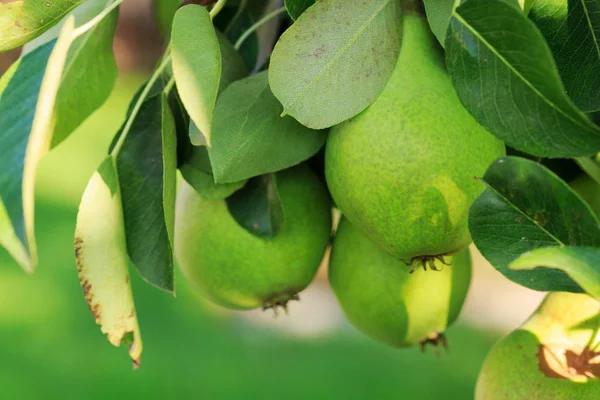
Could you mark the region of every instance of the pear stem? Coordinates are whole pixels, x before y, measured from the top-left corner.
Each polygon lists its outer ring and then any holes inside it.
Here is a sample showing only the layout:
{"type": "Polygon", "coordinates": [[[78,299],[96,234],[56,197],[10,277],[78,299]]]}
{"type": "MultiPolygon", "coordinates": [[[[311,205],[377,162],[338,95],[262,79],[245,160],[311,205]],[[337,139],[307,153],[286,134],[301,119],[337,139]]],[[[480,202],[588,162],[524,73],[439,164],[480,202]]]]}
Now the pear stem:
{"type": "Polygon", "coordinates": [[[425,16],[425,12],[424,7],[422,0],[401,0],[402,8],[405,15],[415,15],[423,17],[425,16]]]}

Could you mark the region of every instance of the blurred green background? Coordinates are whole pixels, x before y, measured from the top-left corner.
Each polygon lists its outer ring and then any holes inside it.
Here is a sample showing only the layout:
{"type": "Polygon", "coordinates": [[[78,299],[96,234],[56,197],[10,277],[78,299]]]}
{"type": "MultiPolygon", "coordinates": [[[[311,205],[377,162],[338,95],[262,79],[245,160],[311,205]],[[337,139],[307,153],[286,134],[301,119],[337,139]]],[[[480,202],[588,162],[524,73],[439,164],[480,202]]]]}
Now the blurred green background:
{"type": "MultiPolygon", "coordinates": [[[[299,316],[297,306],[291,305],[291,317],[280,315],[276,324],[264,324],[265,318],[240,318],[241,313],[228,313],[206,304],[192,291],[181,275],[177,275],[177,298],[172,297],[144,284],[133,271],[133,289],[144,342],[142,368],[133,372],[125,349],[112,347],[103,336],[88,310],[79,285],[72,244],[78,203],[87,181],[105,154],[110,139],[121,123],[127,104],[144,77],[131,75],[120,79],[110,100],[71,137],[43,160],[38,173],[36,216],[36,232],[40,253],[40,265],[34,276],[28,276],[12,261],[4,250],[0,251],[0,399],[43,399],[47,398],[82,399],[129,398],[159,399],[168,398],[223,399],[283,398],[288,399],[397,399],[472,398],[478,370],[497,335],[478,331],[460,322],[449,330],[450,352],[437,357],[430,347],[424,355],[419,349],[397,350],[381,345],[361,335],[345,322],[324,321],[327,328],[307,336],[293,330],[282,330],[277,327],[299,316]]],[[[323,305],[313,299],[311,310],[303,309],[300,325],[323,318],[322,309],[337,307],[329,296],[322,296],[323,305]]],[[[320,292],[327,291],[325,284],[320,281],[320,292]]]]}

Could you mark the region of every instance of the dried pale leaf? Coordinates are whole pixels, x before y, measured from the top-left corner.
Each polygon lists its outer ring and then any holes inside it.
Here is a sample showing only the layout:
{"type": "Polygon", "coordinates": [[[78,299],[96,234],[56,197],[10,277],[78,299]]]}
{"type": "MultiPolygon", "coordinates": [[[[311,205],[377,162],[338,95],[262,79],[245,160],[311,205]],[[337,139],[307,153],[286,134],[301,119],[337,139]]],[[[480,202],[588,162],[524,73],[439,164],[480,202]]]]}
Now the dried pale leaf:
{"type": "Polygon", "coordinates": [[[108,157],[93,175],[83,195],[78,214],[75,235],[75,251],[80,282],[88,305],[96,321],[113,345],[119,346],[129,335],[133,334],[133,341],[129,346],[129,353],[135,367],[139,366],[142,349],[142,342],[131,289],[122,210],[118,179],[113,159],[108,157]]]}

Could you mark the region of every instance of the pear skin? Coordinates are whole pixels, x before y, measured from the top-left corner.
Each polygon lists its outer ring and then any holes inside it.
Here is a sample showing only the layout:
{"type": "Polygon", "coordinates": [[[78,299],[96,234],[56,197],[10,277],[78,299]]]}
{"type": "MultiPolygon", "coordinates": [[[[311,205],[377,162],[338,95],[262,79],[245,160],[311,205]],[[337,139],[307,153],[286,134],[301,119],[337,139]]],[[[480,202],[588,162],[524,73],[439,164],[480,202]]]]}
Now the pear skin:
{"type": "Polygon", "coordinates": [[[587,295],[559,292],[555,292],[548,295],[536,311],[523,326],[516,330],[494,345],[484,363],[477,382],[475,400],[563,400],[572,399],[585,400],[600,399],[600,338],[600,302],[587,295]]]}
{"type": "Polygon", "coordinates": [[[325,187],[311,170],[304,165],[276,173],[277,186],[284,213],[282,229],[272,238],[258,237],[247,231],[231,216],[224,200],[203,200],[193,188],[184,182],[178,194],[175,223],[175,254],[183,274],[205,297],[222,306],[235,309],[248,309],[278,305],[284,306],[309,284],[315,275],[329,243],[331,231],[331,218],[330,201],[325,187]]]}
{"type": "Polygon", "coordinates": [[[340,305],[349,321],[359,330],[370,337],[395,347],[405,347],[420,343],[435,341],[458,317],[467,293],[471,277],[471,262],[468,248],[450,257],[445,257],[444,262],[452,265],[445,265],[439,260],[432,261],[438,271],[426,270],[420,266],[411,273],[411,268],[400,260],[382,250],[373,243],[346,219],[342,218],[333,244],[329,267],[329,280],[340,305]]]}
{"type": "Polygon", "coordinates": [[[506,153],[504,145],[477,123],[461,105],[446,71],[442,54],[426,20],[414,12],[405,14],[402,47],[393,73],[384,90],[372,105],[357,116],[332,128],[326,147],[326,159],[325,163],[327,183],[335,203],[355,226],[383,249],[399,258],[410,260],[416,257],[449,254],[464,248],[470,243],[467,221],[469,206],[485,187],[474,178],[483,176],[489,164],[506,153]]]}

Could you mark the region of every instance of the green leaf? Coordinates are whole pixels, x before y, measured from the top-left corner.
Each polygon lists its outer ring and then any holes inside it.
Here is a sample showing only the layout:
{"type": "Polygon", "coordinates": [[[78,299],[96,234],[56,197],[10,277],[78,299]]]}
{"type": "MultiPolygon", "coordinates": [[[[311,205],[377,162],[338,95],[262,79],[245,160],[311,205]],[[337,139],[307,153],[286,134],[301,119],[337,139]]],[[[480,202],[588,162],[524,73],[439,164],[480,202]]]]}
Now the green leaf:
{"type": "Polygon", "coordinates": [[[541,31],[551,49],[566,91],[577,107],[586,112],[600,110],[600,2],[596,0],[547,0],[535,2],[529,16],[541,31]]]}
{"type": "MultiPolygon", "coordinates": [[[[0,105],[0,143],[4,143],[0,148],[0,196],[17,237],[28,256],[28,262],[23,265],[28,271],[33,271],[37,265],[37,251],[34,232],[34,189],[36,168],[40,160],[50,149],[53,125],[53,110],[74,28],[74,20],[71,16],[65,23],[58,40],[50,42],[25,55],[7,84],[2,94],[0,105]]],[[[21,253],[20,249],[14,248],[8,251],[17,254],[21,253]]]]}
{"type": "Polygon", "coordinates": [[[134,339],[128,350],[135,367],[139,366],[142,349],[142,342],[131,289],[125,240],[125,231],[115,163],[113,157],[107,157],[89,181],[80,203],[75,231],[74,245],[79,278],[88,306],[101,330],[114,346],[120,346],[129,334],[133,334],[134,339]]]}
{"type": "Polygon", "coordinates": [[[540,248],[524,254],[514,261],[509,267],[514,270],[530,270],[540,267],[556,269],[562,270],[567,274],[590,295],[600,300],[600,249],[596,248],[576,247],[551,247],[547,248],[540,248]]]}
{"type": "Polygon", "coordinates": [[[268,174],[250,179],[246,185],[225,200],[229,211],[233,218],[247,231],[257,236],[265,238],[272,238],[280,231],[284,221],[284,213],[280,198],[277,189],[275,174],[268,174]]]}
{"type": "Polygon", "coordinates": [[[297,20],[301,14],[307,10],[311,6],[315,3],[315,0],[285,0],[284,3],[287,11],[289,15],[293,20],[297,20]]]}
{"type": "MultiPolygon", "coordinates": [[[[222,64],[222,68],[220,82],[218,90],[218,95],[233,82],[242,78],[248,75],[248,71],[241,56],[237,52],[227,38],[217,32],[221,54],[222,64]]],[[[192,144],[196,146],[203,146],[208,144],[206,138],[194,122],[190,120],[189,125],[189,138],[192,144]]]]}
{"type": "Polygon", "coordinates": [[[385,86],[393,70],[399,53],[401,36],[401,8],[399,2],[394,0],[375,0],[363,1],[332,0],[318,2],[301,15],[298,19],[279,39],[272,54],[269,72],[269,81],[274,94],[284,107],[284,114],[290,114],[305,126],[315,129],[327,128],[350,118],[361,112],[376,99],[385,86]]]}
{"type": "MultiPolygon", "coordinates": [[[[108,15],[94,28],[90,30],[74,41],[70,48],[55,106],[55,126],[51,145],[54,147],[67,137],[108,99],[116,82],[118,72],[113,52],[113,41],[118,15],[118,9],[108,15]]],[[[111,0],[88,0],[81,8],[86,8],[81,20],[77,17],[77,24],[81,25],[99,13],[113,1],[111,0]]]]}
{"type": "Polygon", "coordinates": [[[183,1],[180,0],[153,0],[153,6],[152,8],[154,19],[158,27],[161,34],[166,37],[170,35],[171,30],[174,16],[177,10],[183,1]]]}
{"type": "MultiPolygon", "coordinates": [[[[228,39],[233,43],[249,28],[257,21],[252,16],[251,10],[245,9],[240,15],[230,26],[231,19],[235,16],[237,8],[226,7],[217,15],[213,21],[216,26],[223,31],[228,39]]],[[[239,50],[239,54],[244,64],[248,70],[253,70],[257,63],[260,47],[259,38],[257,33],[253,32],[243,43],[239,50]]],[[[225,69],[226,63],[223,59],[223,66],[225,69]]]]}
{"type": "MultiPolygon", "coordinates": [[[[104,18],[97,26],[73,41],[73,16],[69,17],[63,25],[58,43],[53,39],[26,52],[0,81],[0,86],[5,88],[0,99],[0,141],[6,145],[0,151],[0,157],[4,150],[10,155],[0,159],[0,193],[17,236],[31,258],[26,269],[33,270],[37,262],[34,234],[33,204],[35,172],[39,159],[68,135],[106,100],[115,83],[117,71],[112,52],[112,42],[117,16],[116,10],[104,18]]],[[[74,12],[78,22],[85,23],[111,2],[107,0],[91,0],[74,12]]],[[[13,249],[12,253],[19,253],[19,249],[13,249]]]]}
{"type": "Polygon", "coordinates": [[[600,184],[600,163],[596,159],[587,157],[580,157],[575,159],[576,163],[592,178],[598,183],[600,184]]]}
{"type": "MultiPolygon", "coordinates": [[[[177,10],[174,18],[171,41],[172,68],[180,97],[191,119],[200,130],[208,143],[210,144],[213,113],[220,83],[222,64],[219,43],[209,12],[204,8],[198,5],[187,5],[177,10]]],[[[204,144],[196,141],[191,142],[197,145],[204,144]]]]}
{"type": "Polygon", "coordinates": [[[53,0],[49,1],[33,0],[23,0],[0,4],[0,53],[20,46],[40,35],[55,25],[68,13],[85,0],[53,0]]]}
{"type": "Polygon", "coordinates": [[[31,263],[31,260],[23,244],[16,235],[3,203],[0,200],[0,246],[4,247],[13,258],[27,273],[32,274],[34,271],[34,267],[31,263]]]}
{"type": "Polygon", "coordinates": [[[218,40],[222,63],[222,69],[218,91],[218,95],[233,82],[247,76],[249,72],[244,60],[238,51],[237,52],[229,39],[219,32],[217,32],[217,36],[218,40]]]}
{"type": "Polygon", "coordinates": [[[537,163],[522,158],[506,157],[500,159],[490,166],[483,178],[486,189],[472,205],[469,214],[469,229],[475,244],[486,259],[499,271],[509,279],[524,286],[537,290],[548,291],[567,291],[576,292],[581,290],[564,272],[548,269],[537,271],[514,271],[509,269],[509,265],[524,253],[543,247],[570,246],[595,247],[600,245],[600,223],[590,208],[568,185],[549,170],[537,163]]]}
{"type": "Polygon", "coordinates": [[[235,82],[224,91],[218,99],[214,117],[213,136],[209,154],[216,183],[236,182],[255,176],[291,167],[309,158],[317,152],[325,142],[326,136],[325,132],[308,129],[289,116],[280,117],[282,106],[269,90],[267,71],[260,73],[235,82]]]}
{"type": "Polygon", "coordinates": [[[207,148],[203,146],[193,146],[190,157],[180,168],[182,176],[198,193],[203,200],[219,200],[227,197],[245,185],[245,180],[237,182],[222,184],[215,183],[208,155],[207,148]]]}
{"type": "Polygon", "coordinates": [[[446,44],[446,59],[448,68],[461,102],[479,123],[511,147],[534,155],[548,157],[573,157],[589,155],[600,150],[600,128],[592,123],[572,102],[566,94],[549,48],[533,22],[529,21],[520,9],[502,0],[469,0],[454,11],[446,44]]]}
{"type": "Polygon", "coordinates": [[[453,11],[461,2],[461,0],[424,0],[424,4],[428,21],[432,31],[442,46],[444,46],[445,41],[453,11]]]}
{"type": "Polygon", "coordinates": [[[175,125],[166,96],[161,93],[148,98],[144,101],[129,130],[126,135],[117,157],[117,168],[122,198],[127,247],[128,253],[134,265],[146,281],[168,292],[174,292],[173,273],[173,257],[172,253],[176,175],[176,138],[175,125]]]}

